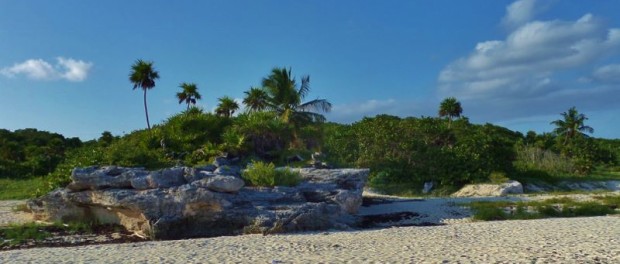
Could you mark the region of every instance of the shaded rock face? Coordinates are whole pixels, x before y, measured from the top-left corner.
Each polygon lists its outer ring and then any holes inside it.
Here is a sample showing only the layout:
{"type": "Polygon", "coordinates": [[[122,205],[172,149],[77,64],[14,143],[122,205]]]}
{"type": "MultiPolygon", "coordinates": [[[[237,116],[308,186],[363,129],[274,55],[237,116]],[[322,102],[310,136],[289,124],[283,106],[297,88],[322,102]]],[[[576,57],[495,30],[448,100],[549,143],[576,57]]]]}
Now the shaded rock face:
{"type": "MultiPolygon", "coordinates": [[[[237,176],[216,173],[218,168],[208,167],[178,167],[156,171],[148,171],[141,168],[109,167],[76,168],[72,174],[72,183],[64,189],[58,189],[42,197],[29,201],[28,206],[33,212],[36,219],[48,221],[91,221],[124,225],[128,230],[156,239],[174,239],[194,237],[203,237],[249,233],[268,233],[331,229],[347,229],[357,224],[359,219],[354,214],[362,203],[362,192],[369,173],[368,169],[293,169],[299,172],[303,180],[297,187],[245,187],[242,179],[237,176]]],[[[222,168],[230,166],[221,161],[222,168]]]]}
{"type": "Polygon", "coordinates": [[[510,194],[523,194],[523,188],[522,184],[517,181],[511,181],[501,184],[475,184],[467,185],[452,195],[452,196],[457,197],[485,196],[504,196],[510,194]]]}

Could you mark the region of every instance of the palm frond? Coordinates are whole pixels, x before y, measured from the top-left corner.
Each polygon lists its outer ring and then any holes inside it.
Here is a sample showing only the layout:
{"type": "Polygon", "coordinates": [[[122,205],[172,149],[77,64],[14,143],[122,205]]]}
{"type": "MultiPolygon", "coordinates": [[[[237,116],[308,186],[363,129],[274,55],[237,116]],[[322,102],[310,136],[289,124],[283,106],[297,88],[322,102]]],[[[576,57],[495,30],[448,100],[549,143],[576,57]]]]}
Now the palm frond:
{"type": "Polygon", "coordinates": [[[301,84],[299,89],[298,92],[297,91],[299,97],[303,100],[309,91],[310,87],[309,86],[310,80],[310,76],[308,75],[301,77],[301,84]]]}
{"type": "Polygon", "coordinates": [[[297,107],[299,110],[307,112],[312,110],[326,112],[330,112],[332,107],[331,103],[325,99],[316,99],[302,104],[297,107]]]}

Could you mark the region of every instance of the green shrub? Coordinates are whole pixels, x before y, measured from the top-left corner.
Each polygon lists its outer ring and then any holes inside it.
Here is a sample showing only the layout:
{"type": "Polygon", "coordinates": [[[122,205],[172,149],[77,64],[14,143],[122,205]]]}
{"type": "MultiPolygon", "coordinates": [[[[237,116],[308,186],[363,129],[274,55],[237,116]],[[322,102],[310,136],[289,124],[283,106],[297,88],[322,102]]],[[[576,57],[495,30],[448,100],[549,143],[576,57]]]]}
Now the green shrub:
{"type": "Polygon", "coordinates": [[[489,179],[491,183],[496,184],[500,184],[508,182],[510,180],[506,175],[504,172],[493,172],[489,175],[489,179]]]}
{"type": "Polygon", "coordinates": [[[613,214],[614,210],[610,206],[602,204],[595,202],[585,202],[577,204],[575,207],[565,207],[564,209],[566,216],[577,216],[575,217],[584,216],[603,216],[609,214],[613,214]]]}
{"type": "Polygon", "coordinates": [[[592,201],[588,202],[577,202],[569,198],[563,197],[561,198],[554,198],[541,201],[513,202],[504,201],[490,202],[473,202],[469,204],[474,212],[473,219],[486,221],[493,220],[526,219],[533,219],[545,217],[570,217],[593,216],[599,216],[616,213],[615,211],[617,199],[610,197],[602,197],[598,198],[601,202],[592,201]],[[516,210],[509,214],[504,211],[505,208],[516,208],[516,210]],[[529,212],[526,208],[532,208],[529,212]]]}
{"type": "Polygon", "coordinates": [[[244,171],[242,176],[244,180],[254,186],[264,186],[268,187],[279,186],[293,186],[297,185],[301,181],[301,177],[299,173],[291,170],[287,168],[281,169],[276,169],[273,163],[255,162],[244,171]]]}
{"type": "Polygon", "coordinates": [[[575,166],[571,159],[564,157],[549,150],[545,150],[535,147],[527,146],[517,147],[517,157],[514,163],[515,168],[522,171],[541,171],[553,176],[559,176],[573,173],[575,166]]]}
{"type": "Polygon", "coordinates": [[[479,206],[475,208],[474,209],[474,214],[473,219],[478,220],[486,221],[501,220],[505,220],[508,218],[506,214],[502,208],[490,204],[487,206],[479,206]]]}

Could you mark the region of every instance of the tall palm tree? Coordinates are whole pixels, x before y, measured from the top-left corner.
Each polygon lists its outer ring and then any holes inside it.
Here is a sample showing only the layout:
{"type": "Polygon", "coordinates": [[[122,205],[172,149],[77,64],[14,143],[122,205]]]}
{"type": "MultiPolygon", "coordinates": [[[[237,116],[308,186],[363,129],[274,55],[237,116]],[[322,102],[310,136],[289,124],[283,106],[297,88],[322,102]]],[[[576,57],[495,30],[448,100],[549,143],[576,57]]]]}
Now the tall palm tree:
{"type": "Polygon", "coordinates": [[[301,84],[298,88],[295,80],[291,73],[291,69],[281,68],[276,67],[272,70],[271,74],[262,80],[262,85],[269,96],[267,109],[277,112],[284,122],[299,125],[299,123],[317,121],[321,122],[325,120],[324,116],[313,111],[329,112],[332,106],[330,102],[324,99],[317,99],[302,103],[302,101],[308,93],[310,88],[309,85],[310,79],[308,75],[301,78],[301,84]]]}
{"type": "Polygon", "coordinates": [[[235,111],[239,109],[239,105],[231,98],[227,96],[224,96],[226,97],[218,98],[219,102],[219,103],[216,109],[216,114],[222,116],[227,117],[231,117],[234,113],[235,111]]]}
{"type": "Polygon", "coordinates": [[[452,97],[449,97],[445,99],[440,103],[439,114],[440,117],[448,117],[448,125],[449,127],[451,123],[453,119],[453,118],[457,118],[461,116],[463,110],[460,103],[456,98],[452,97]]]}
{"type": "Polygon", "coordinates": [[[190,106],[190,104],[195,106],[196,102],[196,101],[201,99],[201,95],[198,93],[196,84],[192,83],[187,83],[183,82],[185,83],[181,83],[179,87],[182,88],[182,92],[178,92],[176,95],[179,100],[179,104],[183,103],[184,101],[187,105],[187,110],[189,110],[190,106]]]}
{"type": "Polygon", "coordinates": [[[243,104],[246,104],[246,112],[257,112],[265,110],[268,106],[269,97],[266,91],[263,89],[252,87],[251,86],[250,90],[244,92],[246,96],[243,100],[243,104]]]}
{"type": "Polygon", "coordinates": [[[151,89],[155,87],[155,80],[159,78],[159,74],[153,67],[153,62],[148,62],[138,59],[131,67],[131,72],[129,76],[130,82],[134,85],[133,89],[141,88],[144,92],[144,104],[147,126],[150,131],[150,125],[146,97],[147,90],[151,89]]]}
{"type": "Polygon", "coordinates": [[[594,129],[591,127],[584,124],[585,120],[589,119],[583,114],[578,113],[576,107],[572,107],[566,112],[561,113],[563,119],[559,119],[552,122],[549,124],[555,125],[554,133],[560,136],[564,136],[564,144],[566,145],[569,141],[577,136],[588,136],[584,133],[593,133],[594,129]]]}

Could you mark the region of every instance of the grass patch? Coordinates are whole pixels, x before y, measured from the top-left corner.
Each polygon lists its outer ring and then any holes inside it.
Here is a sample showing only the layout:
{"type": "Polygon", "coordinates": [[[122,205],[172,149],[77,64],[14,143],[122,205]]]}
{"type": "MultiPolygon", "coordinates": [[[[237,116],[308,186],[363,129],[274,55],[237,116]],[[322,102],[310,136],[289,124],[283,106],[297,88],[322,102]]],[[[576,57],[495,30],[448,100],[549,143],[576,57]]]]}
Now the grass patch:
{"type": "Polygon", "coordinates": [[[47,182],[41,177],[35,177],[37,178],[20,179],[4,178],[0,178],[0,200],[16,200],[32,198],[36,196],[38,190],[42,190],[47,186],[47,182]]]}
{"type": "Polygon", "coordinates": [[[535,219],[542,218],[565,217],[600,216],[619,213],[616,210],[620,204],[620,196],[599,196],[596,201],[578,202],[566,197],[558,198],[553,198],[541,201],[514,202],[506,201],[489,202],[485,201],[473,202],[468,205],[474,212],[473,219],[485,221],[500,220],[535,219]]]}
{"type": "Polygon", "coordinates": [[[588,175],[556,174],[552,174],[539,170],[519,170],[511,175],[512,178],[524,184],[528,183],[530,184],[543,185],[547,184],[552,185],[556,185],[562,182],[572,182],[603,181],[620,180],[620,171],[618,171],[616,167],[610,167],[600,166],[596,168],[588,175]]]}
{"type": "Polygon", "coordinates": [[[11,225],[7,227],[0,228],[0,245],[4,245],[7,244],[12,246],[15,245],[20,244],[28,240],[32,240],[39,241],[51,236],[51,233],[45,231],[46,226],[44,225],[33,223],[27,223],[29,224],[15,225],[11,225]]]}
{"type": "Polygon", "coordinates": [[[57,222],[51,225],[34,223],[19,224],[15,224],[4,227],[0,227],[0,246],[6,245],[13,246],[29,241],[40,241],[52,236],[52,232],[62,230],[70,234],[85,233],[93,233],[95,223],[78,222],[74,222],[67,224],[57,222]]]}
{"type": "Polygon", "coordinates": [[[620,195],[612,196],[607,195],[605,196],[594,196],[593,198],[600,201],[600,202],[613,208],[616,209],[620,208],[620,195]]]}
{"type": "Polygon", "coordinates": [[[299,173],[291,170],[288,168],[280,169],[276,169],[274,164],[272,163],[254,162],[251,167],[250,167],[243,172],[242,177],[245,181],[254,186],[265,186],[269,187],[278,186],[294,186],[299,184],[301,180],[301,177],[299,173]]]}

